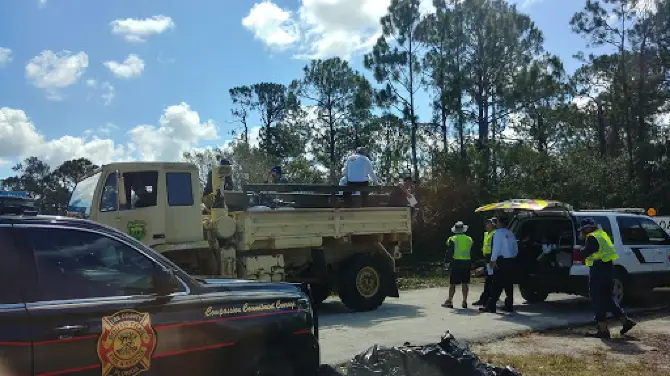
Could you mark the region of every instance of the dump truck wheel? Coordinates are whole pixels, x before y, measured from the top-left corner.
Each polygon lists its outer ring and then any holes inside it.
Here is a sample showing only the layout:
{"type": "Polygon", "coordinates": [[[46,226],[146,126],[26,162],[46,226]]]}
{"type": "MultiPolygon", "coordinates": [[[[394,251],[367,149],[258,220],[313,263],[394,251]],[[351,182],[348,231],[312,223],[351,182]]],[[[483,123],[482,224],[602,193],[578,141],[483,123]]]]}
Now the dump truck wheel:
{"type": "Polygon", "coordinates": [[[339,295],[341,300],[346,307],[354,311],[369,311],[377,309],[383,302],[386,297],[384,289],[385,283],[390,276],[381,260],[370,255],[360,254],[343,263],[340,269],[339,282],[339,295]]]}

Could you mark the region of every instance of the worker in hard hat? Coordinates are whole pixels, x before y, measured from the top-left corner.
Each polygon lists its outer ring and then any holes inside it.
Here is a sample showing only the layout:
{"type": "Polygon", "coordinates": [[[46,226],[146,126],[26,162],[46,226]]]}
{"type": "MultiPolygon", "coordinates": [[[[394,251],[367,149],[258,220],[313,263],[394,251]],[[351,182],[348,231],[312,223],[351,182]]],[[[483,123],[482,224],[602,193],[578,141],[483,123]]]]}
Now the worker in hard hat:
{"type": "Polygon", "coordinates": [[[442,306],[448,308],[453,308],[453,298],[455,294],[456,286],[460,284],[462,288],[463,301],[461,305],[463,309],[468,308],[467,301],[469,290],[471,263],[471,250],[473,243],[472,238],[466,234],[469,227],[459,220],[451,229],[453,236],[449,237],[446,241],[449,253],[453,255],[450,265],[450,279],[449,296],[442,306]]]}
{"type": "Polygon", "coordinates": [[[637,324],[629,318],[623,310],[613,298],[612,294],[614,282],[614,263],[619,257],[611,239],[607,233],[599,227],[592,218],[581,219],[579,230],[585,241],[585,247],[579,251],[589,269],[589,293],[595,312],[595,318],[597,325],[596,337],[608,339],[611,335],[606,321],[608,312],[621,321],[622,327],[619,334],[624,335],[637,324]]]}
{"type": "Polygon", "coordinates": [[[496,231],[497,217],[492,217],[487,219],[485,225],[486,231],[484,234],[482,249],[482,253],[486,263],[484,270],[485,278],[484,288],[478,300],[472,304],[482,306],[486,305],[491,294],[491,288],[493,277],[493,270],[489,264],[491,257],[493,237],[496,231]]]}

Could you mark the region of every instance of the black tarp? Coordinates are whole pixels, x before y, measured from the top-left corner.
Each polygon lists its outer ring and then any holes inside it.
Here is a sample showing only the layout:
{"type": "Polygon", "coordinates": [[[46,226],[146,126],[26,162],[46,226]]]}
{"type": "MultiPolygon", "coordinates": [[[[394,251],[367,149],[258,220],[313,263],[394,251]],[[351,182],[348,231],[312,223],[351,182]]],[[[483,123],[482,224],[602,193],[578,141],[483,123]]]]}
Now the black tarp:
{"type": "Polygon", "coordinates": [[[511,367],[500,368],[484,363],[471,351],[467,345],[460,343],[447,331],[440,342],[423,346],[412,346],[408,343],[399,347],[386,347],[375,345],[364,352],[355,356],[348,365],[347,376],[518,376],[522,375],[511,367]]]}

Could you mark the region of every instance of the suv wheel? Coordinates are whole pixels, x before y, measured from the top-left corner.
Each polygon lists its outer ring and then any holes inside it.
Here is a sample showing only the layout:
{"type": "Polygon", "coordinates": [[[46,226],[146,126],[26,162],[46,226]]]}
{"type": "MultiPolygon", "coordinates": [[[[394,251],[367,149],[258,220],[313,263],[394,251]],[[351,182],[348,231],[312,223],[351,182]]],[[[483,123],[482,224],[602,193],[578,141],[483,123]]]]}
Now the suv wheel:
{"type": "Polygon", "coordinates": [[[626,287],[624,283],[624,278],[622,273],[616,273],[613,282],[612,296],[614,300],[617,304],[621,306],[627,298],[625,292],[626,287]]]}
{"type": "Polygon", "coordinates": [[[539,289],[528,284],[520,284],[519,289],[522,296],[526,302],[531,303],[539,303],[543,302],[548,298],[549,292],[539,289]]]}

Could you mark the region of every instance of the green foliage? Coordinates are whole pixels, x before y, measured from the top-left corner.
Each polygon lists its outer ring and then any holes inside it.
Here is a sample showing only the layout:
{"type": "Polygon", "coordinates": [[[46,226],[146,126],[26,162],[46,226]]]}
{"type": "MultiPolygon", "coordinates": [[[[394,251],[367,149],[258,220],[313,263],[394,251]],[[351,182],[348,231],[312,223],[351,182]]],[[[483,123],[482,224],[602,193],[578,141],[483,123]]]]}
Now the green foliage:
{"type": "Polygon", "coordinates": [[[83,158],[68,160],[52,171],[48,164],[36,157],[30,157],[12,168],[16,175],[0,181],[0,190],[23,191],[30,192],[36,199],[36,205],[43,214],[65,214],[71,193],[77,182],[98,168],[90,160],[83,158]]]}
{"type": "Polygon", "coordinates": [[[358,146],[370,146],[373,140],[372,134],[376,124],[372,119],[371,113],[372,101],[372,88],[367,79],[352,69],[347,62],[339,58],[333,58],[325,60],[314,60],[303,69],[304,77],[292,83],[292,87],[300,98],[307,102],[312,112],[313,121],[311,145],[315,159],[329,171],[329,181],[334,184],[339,181],[339,173],[342,168],[345,157],[358,146]]]}

